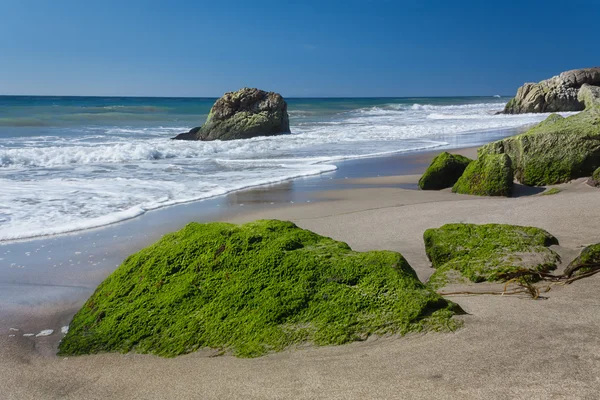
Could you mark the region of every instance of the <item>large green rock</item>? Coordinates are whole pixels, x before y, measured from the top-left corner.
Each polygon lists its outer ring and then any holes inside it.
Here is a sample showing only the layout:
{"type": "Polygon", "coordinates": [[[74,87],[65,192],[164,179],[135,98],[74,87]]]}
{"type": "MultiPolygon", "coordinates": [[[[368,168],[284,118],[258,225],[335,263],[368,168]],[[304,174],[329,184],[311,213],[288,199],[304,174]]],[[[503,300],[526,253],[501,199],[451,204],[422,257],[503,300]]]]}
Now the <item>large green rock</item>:
{"type": "Polygon", "coordinates": [[[421,190],[439,190],[453,186],[463,173],[466,168],[472,160],[461,155],[451,154],[447,152],[443,152],[435,157],[426,171],[420,179],[418,183],[421,190]]]}
{"type": "Polygon", "coordinates": [[[441,330],[454,327],[452,305],[423,284],[400,253],[389,251],[354,252],[347,244],[299,228],[290,222],[264,220],[240,225],[222,223],[190,224],[180,231],[166,235],[157,243],[127,258],[121,266],[101,284],[72,320],[68,333],[59,346],[59,355],[72,355],[115,351],[122,352],[134,351],[171,357],[201,348],[217,348],[239,356],[252,357],[283,349],[295,343],[310,342],[319,345],[340,344],[363,339],[372,334],[405,333],[430,329],[441,330]]]}
{"type": "Polygon", "coordinates": [[[183,133],[173,138],[179,140],[201,140],[205,141],[220,140],[246,139],[258,136],[271,136],[290,132],[287,104],[279,93],[267,92],[253,88],[244,88],[236,92],[229,92],[215,102],[203,126],[191,129],[188,133],[183,133]]]}
{"type": "Polygon", "coordinates": [[[453,187],[452,191],[456,193],[484,196],[511,196],[513,187],[513,175],[511,159],[506,154],[494,154],[490,155],[481,156],[476,160],[469,164],[462,175],[453,187]]]}
{"type": "Polygon", "coordinates": [[[565,118],[555,114],[550,116],[544,121],[525,133],[488,144],[479,149],[479,156],[494,154],[507,154],[512,160],[516,180],[524,184],[532,186],[558,184],[580,177],[590,176],[594,170],[600,166],[600,107],[593,107],[578,114],[565,118]]]}
{"type": "Polygon", "coordinates": [[[546,231],[539,228],[499,224],[488,224],[482,225],[457,223],[448,224],[436,229],[429,229],[424,232],[424,239],[427,256],[436,270],[428,282],[434,287],[440,287],[447,283],[453,277],[453,271],[473,282],[494,281],[502,279],[503,274],[514,272],[526,268],[538,271],[544,271],[555,269],[560,257],[548,246],[558,243],[557,239],[546,231]]]}

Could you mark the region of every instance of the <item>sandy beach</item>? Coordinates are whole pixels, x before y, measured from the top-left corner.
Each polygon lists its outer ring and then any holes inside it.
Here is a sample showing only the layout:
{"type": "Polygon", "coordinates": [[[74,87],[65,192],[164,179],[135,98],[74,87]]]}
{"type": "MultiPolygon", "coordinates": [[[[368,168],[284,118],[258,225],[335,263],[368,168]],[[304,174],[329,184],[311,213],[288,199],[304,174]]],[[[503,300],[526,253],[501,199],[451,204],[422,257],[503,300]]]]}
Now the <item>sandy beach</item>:
{"type": "MultiPolygon", "coordinates": [[[[135,354],[110,354],[63,358],[53,356],[60,334],[37,338],[21,337],[27,331],[37,332],[42,326],[60,330],[112,266],[95,269],[90,267],[72,279],[68,292],[36,300],[32,304],[13,303],[10,310],[3,310],[0,343],[0,386],[5,399],[93,399],[116,398],[139,399],[191,398],[212,399],[235,398],[275,399],[319,398],[474,399],[595,399],[600,389],[600,326],[597,295],[598,275],[564,286],[555,285],[537,301],[523,296],[464,295],[448,297],[465,309],[464,326],[453,333],[433,333],[377,338],[342,346],[298,348],[254,359],[242,359],[203,351],[171,359],[135,354]]],[[[433,272],[425,255],[422,237],[424,230],[452,222],[503,223],[536,226],[547,230],[558,238],[560,246],[554,246],[566,266],[585,245],[599,242],[600,199],[597,190],[586,185],[583,178],[558,186],[564,191],[552,196],[540,196],[538,191],[519,189],[515,198],[484,198],[453,194],[449,191],[427,192],[410,189],[434,153],[416,154],[402,175],[334,177],[329,184],[302,191],[303,201],[291,203],[283,186],[237,193],[220,201],[231,202],[227,212],[198,219],[244,222],[262,218],[288,219],[300,226],[347,243],[355,250],[391,249],[402,253],[423,281],[433,272]]],[[[161,236],[159,228],[145,240],[123,240],[123,249],[108,251],[111,264],[130,248],[132,252],[161,236]]],[[[116,232],[115,227],[90,233],[100,235],[116,232]]],[[[30,241],[17,244],[33,248],[38,244],[30,241]]],[[[473,157],[475,148],[459,151],[473,157]]],[[[178,229],[176,222],[161,229],[178,229]]],[[[77,240],[78,235],[62,240],[77,240]]]]}

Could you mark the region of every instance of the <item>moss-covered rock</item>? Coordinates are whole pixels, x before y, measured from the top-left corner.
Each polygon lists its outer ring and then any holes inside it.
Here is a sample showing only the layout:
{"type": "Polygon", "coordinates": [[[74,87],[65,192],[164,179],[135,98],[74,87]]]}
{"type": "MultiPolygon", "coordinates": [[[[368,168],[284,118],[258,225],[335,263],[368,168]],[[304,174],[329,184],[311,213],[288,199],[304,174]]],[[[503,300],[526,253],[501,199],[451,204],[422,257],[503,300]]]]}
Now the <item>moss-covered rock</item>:
{"type": "Polygon", "coordinates": [[[600,187],[600,167],[593,172],[591,177],[588,179],[587,183],[592,186],[596,187],[600,187]]]}
{"type": "Polygon", "coordinates": [[[565,270],[564,274],[569,277],[575,274],[584,273],[592,269],[600,268],[600,243],[598,244],[590,245],[583,249],[579,256],[569,264],[565,270]]]}
{"type": "Polygon", "coordinates": [[[577,178],[591,175],[594,170],[600,166],[600,107],[593,107],[575,115],[565,118],[555,115],[551,115],[544,121],[525,133],[488,144],[479,149],[479,156],[491,154],[507,154],[512,159],[515,177],[521,183],[532,186],[541,186],[562,183],[577,178]]]}
{"type": "Polygon", "coordinates": [[[223,140],[246,139],[258,136],[271,136],[290,132],[287,104],[281,95],[273,92],[267,92],[254,88],[243,88],[238,91],[227,93],[215,102],[203,126],[194,128],[188,132],[178,135],[173,139],[182,140],[202,140],[206,141],[217,140],[223,140]]]}
{"type": "Polygon", "coordinates": [[[96,291],[74,317],[68,333],[60,344],[59,355],[72,355],[114,351],[121,352],[133,351],[171,357],[201,348],[214,348],[229,351],[238,356],[251,357],[283,349],[290,345],[308,341],[318,345],[339,344],[362,339],[371,334],[398,333],[453,327],[452,305],[423,284],[401,254],[389,251],[353,252],[347,244],[299,228],[290,222],[265,220],[241,225],[222,223],[190,224],[180,231],[166,235],[157,243],[131,256],[98,287],[96,291]]]}
{"type": "Polygon", "coordinates": [[[455,154],[451,154],[447,152],[443,152],[435,157],[419,181],[419,188],[423,190],[439,190],[453,186],[463,173],[466,168],[472,160],[464,156],[455,154]]]}
{"type": "Polygon", "coordinates": [[[555,269],[560,257],[548,246],[558,243],[557,239],[546,231],[539,228],[499,224],[488,224],[482,225],[457,223],[445,225],[439,228],[425,230],[424,239],[427,256],[436,270],[428,282],[434,287],[439,287],[448,282],[448,278],[455,270],[472,282],[495,281],[501,280],[502,275],[527,268],[539,271],[544,271],[555,269]]]}
{"type": "Polygon", "coordinates": [[[505,154],[487,155],[481,157],[469,164],[462,175],[453,187],[452,191],[456,193],[486,196],[511,196],[513,187],[513,175],[511,159],[505,154]]]}

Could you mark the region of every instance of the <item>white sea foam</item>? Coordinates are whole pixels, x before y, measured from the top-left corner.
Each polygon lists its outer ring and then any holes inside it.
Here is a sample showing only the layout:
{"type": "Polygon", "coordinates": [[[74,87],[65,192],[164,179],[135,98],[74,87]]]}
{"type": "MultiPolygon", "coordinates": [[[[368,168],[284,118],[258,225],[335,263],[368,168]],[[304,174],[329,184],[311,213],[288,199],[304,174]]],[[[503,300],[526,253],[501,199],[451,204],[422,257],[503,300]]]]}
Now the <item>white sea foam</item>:
{"type": "Polygon", "coordinates": [[[470,132],[514,128],[538,122],[545,118],[544,114],[509,115],[492,115],[493,111],[503,108],[500,103],[454,105],[388,104],[345,112],[317,120],[308,112],[292,112],[292,134],[235,141],[193,142],[169,140],[177,133],[185,131],[185,127],[129,127],[89,128],[75,134],[13,137],[0,140],[0,241],[75,231],[109,224],[136,217],[156,208],[217,196],[239,189],[332,171],[337,160],[387,154],[402,151],[440,147],[470,132]]]}

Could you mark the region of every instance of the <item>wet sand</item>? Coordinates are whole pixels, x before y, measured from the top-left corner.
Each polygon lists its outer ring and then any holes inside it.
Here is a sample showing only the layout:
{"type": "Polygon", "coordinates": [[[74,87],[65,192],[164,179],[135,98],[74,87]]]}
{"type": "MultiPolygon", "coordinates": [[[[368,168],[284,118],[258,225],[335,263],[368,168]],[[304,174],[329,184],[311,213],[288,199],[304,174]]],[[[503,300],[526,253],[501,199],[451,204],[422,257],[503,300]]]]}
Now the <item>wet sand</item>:
{"type": "Polygon", "coordinates": [[[0,258],[31,251],[30,255],[11,258],[16,263],[35,257],[25,268],[16,268],[1,285],[0,336],[0,387],[6,399],[50,398],[83,399],[124,398],[132,399],[197,398],[207,399],[240,398],[272,399],[317,398],[338,399],[390,398],[407,399],[454,398],[595,399],[600,391],[600,302],[597,292],[599,275],[564,286],[555,286],[537,302],[521,296],[455,296],[451,298],[466,311],[464,327],[453,333],[434,333],[376,338],[351,345],[294,349],[256,359],[239,359],[229,356],[211,357],[212,352],[200,352],[171,359],[135,354],[110,354],[62,359],[52,355],[60,333],[38,338],[21,337],[24,332],[36,333],[45,328],[60,329],[98,283],[127,255],[191,220],[222,220],[241,222],[262,218],[288,219],[303,227],[348,243],[355,250],[387,249],[401,251],[423,281],[433,272],[425,256],[422,234],[425,229],[451,222],[508,223],[537,226],[549,230],[561,243],[556,248],[566,266],[586,244],[600,242],[600,198],[598,190],[585,185],[583,178],[560,186],[564,192],[542,197],[538,192],[519,187],[518,198],[484,198],[452,194],[449,190],[430,192],[410,190],[433,155],[428,153],[352,163],[354,170],[341,168],[333,174],[235,194],[213,201],[222,203],[203,208],[199,203],[162,210],[170,218],[141,218],[117,226],[51,239],[0,246],[0,258]],[[55,267],[41,261],[56,254],[79,251],[69,264],[55,267]],[[5,301],[9,292],[18,300],[5,301]],[[45,291],[41,284],[56,285],[45,291]],[[378,169],[368,169],[370,161],[378,169]]]}

